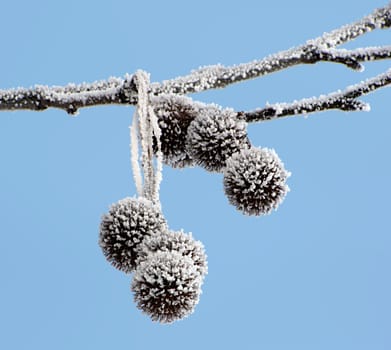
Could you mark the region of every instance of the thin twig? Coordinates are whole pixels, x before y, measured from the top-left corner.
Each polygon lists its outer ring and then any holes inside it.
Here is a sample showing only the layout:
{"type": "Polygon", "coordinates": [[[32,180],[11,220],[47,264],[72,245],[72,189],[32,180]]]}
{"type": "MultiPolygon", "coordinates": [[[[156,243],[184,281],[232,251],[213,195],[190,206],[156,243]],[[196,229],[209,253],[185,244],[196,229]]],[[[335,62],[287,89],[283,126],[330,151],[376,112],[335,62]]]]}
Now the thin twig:
{"type": "Polygon", "coordinates": [[[304,99],[290,103],[279,103],[266,106],[265,108],[247,112],[238,112],[244,117],[247,122],[260,122],[284,117],[336,109],[347,111],[369,111],[371,106],[357,99],[362,96],[370,93],[377,89],[391,85],[391,69],[386,72],[363,82],[349,87],[341,92],[335,92],[318,97],[304,99]]]}

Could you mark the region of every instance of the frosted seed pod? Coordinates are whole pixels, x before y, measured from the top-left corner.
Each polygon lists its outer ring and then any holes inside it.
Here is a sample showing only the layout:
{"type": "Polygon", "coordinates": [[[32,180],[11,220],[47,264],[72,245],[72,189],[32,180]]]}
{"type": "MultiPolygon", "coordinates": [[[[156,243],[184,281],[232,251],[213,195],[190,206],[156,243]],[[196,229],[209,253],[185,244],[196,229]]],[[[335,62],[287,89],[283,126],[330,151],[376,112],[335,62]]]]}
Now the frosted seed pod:
{"type": "Polygon", "coordinates": [[[128,273],[134,270],[140,247],[144,238],[156,233],[167,230],[167,225],[165,220],[159,209],[149,200],[145,198],[132,198],[128,197],[112,205],[108,213],[103,215],[100,226],[99,244],[107,260],[116,268],[126,273],[128,273]]]}
{"type": "Polygon", "coordinates": [[[203,244],[193,238],[191,233],[185,233],[182,231],[165,231],[154,235],[146,237],[140,247],[139,256],[137,263],[138,264],[147,259],[149,255],[159,251],[162,252],[168,252],[175,251],[183,255],[191,258],[200,276],[203,277],[207,274],[207,256],[206,256],[203,244]]]}
{"type": "Polygon", "coordinates": [[[201,280],[191,258],[175,251],[158,251],[149,255],[147,260],[141,262],[136,268],[131,285],[131,289],[134,294],[134,299],[138,308],[150,316],[153,321],[157,321],[163,323],[170,323],[183,318],[191,314],[198,302],[201,291],[200,285],[201,280]]]}
{"type": "MultiPolygon", "coordinates": [[[[164,163],[175,168],[181,168],[194,165],[193,164],[191,157],[186,150],[185,144],[187,129],[190,123],[196,116],[198,112],[198,107],[200,104],[195,103],[189,98],[182,96],[167,94],[162,94],[151,99],[161,132],[160,143],[161,141],[161,150],[164,163]]],[[[153,149],[156,154],[157,151],[156,138],[153,145],[153,149]]]]}
{"type": "Polygon", "coordinates": [[[222,171],[226,165],[226,160],[233,154],[244,148],[248,148],[250,144],[247,135],[247,124],[235,111],[228,109],[222,109],[217,106],[210,106],[206,109],[191,122],[188,128],[186,142],[187,150],[196,163],[209,171],[216,172],[222,171]]]}
{"type": "Polygon", "coordinates": [[[274,150],[263,148],[253,148],[242,150],[231,157],[227,162],[227,166],[224,173],[224,189],[230,203],[245,214],[250,215],[263,215],[268,214],[274,209],[276,209],[283,200],[290,187],[286,186],[286,181],[290,174],[285,169],[283,164],[274,150]]]}

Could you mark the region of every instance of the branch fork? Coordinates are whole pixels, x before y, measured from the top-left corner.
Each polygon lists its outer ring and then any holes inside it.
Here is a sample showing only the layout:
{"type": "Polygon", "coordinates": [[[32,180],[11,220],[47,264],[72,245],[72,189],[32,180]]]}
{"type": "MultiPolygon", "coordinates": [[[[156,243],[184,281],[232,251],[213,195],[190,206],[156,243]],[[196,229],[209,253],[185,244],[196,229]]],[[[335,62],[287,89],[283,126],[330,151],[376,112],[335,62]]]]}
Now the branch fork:
{"type": "MultiPolygon", "coordinates": [[[[342,64],[351,69],[362,72],[363,68],[362,62],[391,59],[391,46],[361,48],[353,50],[340,49],[336,47],[376,29],[387,29],[391,27],[391,3],[356,22],[342,27],[309,41],[305,44],[267,57],[263,59],[229,67],[218,65],[204,67],[192,72],[188,75],[150,85],[150,91],[151,95],[170,94],[184,95],[211,89],[223,88],[231,84],[259,77],[300,64],[314,64],[318,62],[329,62],[342,64]]],[[[61,109],[74,116],[82,108],[101,105],[114,104],[136,105],[138,101],[138,94],[133,75],[128,74],[123,78],[111,78],[101,81],[77,85],[73,84],[51,87],[40,85],[30,88],[21,88],[5,90],[0,90],[0,111],[30,110],[41,111],[51,108],[61,109]]],[[[356,98],[390,84],[390,71],[371,79],[370,83],[358,85],[353,88],[346,89],[344,95],[337,92],[329,94],[325,101],[325,97],[306,99],[288,104],[279,104],[275,106],[267,106],[263,109],[255,111],[244,112],[248,121],[261,121],[268,120],[283,116],[315,112],[328,109],[338,109],[346,111],[368,110],[369,106],[356,98]]]]}

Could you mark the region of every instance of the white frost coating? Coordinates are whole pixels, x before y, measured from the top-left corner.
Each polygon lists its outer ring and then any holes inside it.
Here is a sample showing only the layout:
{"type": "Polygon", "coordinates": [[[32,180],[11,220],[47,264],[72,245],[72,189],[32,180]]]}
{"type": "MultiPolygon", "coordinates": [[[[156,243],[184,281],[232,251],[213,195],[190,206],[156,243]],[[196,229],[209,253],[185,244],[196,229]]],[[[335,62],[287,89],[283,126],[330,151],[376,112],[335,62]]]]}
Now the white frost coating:
{"type": "Polygon", "coordinates": [[[289,190],[286,181],[290,174],[285,168],[283,164],[274,150],[265,148],[254,148],[244,149],[237,153],[228,159],[226,168],[224,174],[224,187],[225,193],[230,203],[245,214],[250,215],[264,215],[269,214],[280,205],[289,190]]]}
{"type": "Polygon", "coordinates": [[[140,71],[136,72],[138,95],[138,100],[137,109],[139,117],[140,135],[140,140],[142,152],[142,165],[144,173],[144,195],[148,198],[152,198],[153,167],[152,158],[152,132],[150,124],[150,117],[148,113],[148,97],[149,77],[146,72],[140,71]]]}
{"type": "Polygon", "coordinates": [[[266,108],[259,108],[253,111],[246,112],[247,121],[260,121],[271,120],[277,118],[299,114],[304,114],[334,109],[339,109],[345,111],[370,111],[370,105],[358,99],[359,97],[370,93],[379,88],[389,86],[391,83],[391,68],[384,73],[354,85],[349,86],[343,91],[339,90],[329,94],[316,97],[307,98],[289,103],[266,104],[266,108]],[[271,116],[264,116],[262,112],[266,109],[274,110],[274,114],[271,116]]]}
{"type": "MultiPolygon", "coordinates": [[[[182,168],[195,165],[186,147],[186,139],[189,126],[192,121],[205,110],[211,107],[206,104],[194,101],[189,97],[173,94],[167,94],[163,93],[157,96],[151,96],[151,103],[158,119],[161,135],[160,139],[162,156],[164,162],[174,168],[182,168]]],[[[157,151],[156,146],[154,151],[157,151]]]]}
{"type": "Polygon", "coordinates": [[[237,113],[230,109],[225,109],[217,108],[213,106],[209,106],[192,121],[188,127],[186,143],[187,150],[197,164],[209,171],[219,172],[225,167],[227,159],[233,154],[239,151],[240,149],[249,147],[249,141],[247,135],[247,124],[244,120],[238,119],[237,113]]]}
{"type": "Polygon", "coordinates": [[[327,47],[333,47],[355,39],[360,36],[375,29],[384,28],[386,20],[385,11],[390,11],[391,7],[390,4],[383,8],[377,9],[371,14],[356,22],[351,24],[345,25],[340,28],[324,34],[323,36],[313,40],[316,44],[327,47]]]}
{"type": "Polygon", "coordinates": [[[146,260],[141,262],[137,267],[132,280],[131,288],[134,293],[134,299],[138,308],[150,316],[153,321],[157,321],[163,323],[170,323],[188,316],[192,313],[199,300],[201,292],[201,282],[200,277],[191,258],[183,255],[175,251],[157,251],[146,260]]]}
{"type": "Polygon", "coordinates": [[[152,130],[154,135],[156,139],[157,148],[156,157],[156,164],[154,178],[153,194],[155,202],[157,203],[161,202],[159,200],[160,184],[162,180],[163,158],[161,148],[161,144],[160,140],[161,136],[161,131],[158,122],[157,118],[152,107],[148,106],[152,130]]]}
{"type": "MultiPolygon", "coordinates": [[[[153,134],[160,141],[160,131],[157,119],[150,104],[149,97],[149,74],[143,71],[136,71],[136,81],[138,92],[138,100],[137,109],[135,114],[135,118],[138,117],[139,133],[139,138],[142,150],[142,164],[144,179],[143,196],[152,200],[155,204],[160,206],[159,195],[160,184],[162,177],[162,163],[160,151],[158,153],[156,163],[156,167],[154,167],[153,158],[153,134]]],[[[159,141],[158,143],[158,149],[160,149],[159,141]]]]}
{"type": "Polygon", "coordinates": [[[135,184],[136,189],[139,196],[142,196],[143,192],[143,188],[141,170],[139,164],[139,159],[138,136],[138,120],[137,109],[133,116],[132,124],[130,127],[130,141],[131,161],[133,176],[135,184]]]}
{"type": "Polygon", "coordinates": [[[138,198],[132,198],[128,197],[112,205],[108,213],[103,215],[100,227],[99,244],[107,260],[116,268],[126,273],[132,272],[136,267],[136,263],[141,244],[146,237],[167,230],[167,224],[158,207],[148,199],[142,197],[138,198]]]}
{"type": "Polygon", "coordinates": [[[150,255],[159,251],[164,252],[175,251],[191,258],[202,280],[208,271],[207,260],[203,244],[193,238],[191,233],[185,233],[182,231],[174,232],[176,231],[163,231],[150,236],[146,237],[140,247],[137,264],[148,259],[150,255]]]}

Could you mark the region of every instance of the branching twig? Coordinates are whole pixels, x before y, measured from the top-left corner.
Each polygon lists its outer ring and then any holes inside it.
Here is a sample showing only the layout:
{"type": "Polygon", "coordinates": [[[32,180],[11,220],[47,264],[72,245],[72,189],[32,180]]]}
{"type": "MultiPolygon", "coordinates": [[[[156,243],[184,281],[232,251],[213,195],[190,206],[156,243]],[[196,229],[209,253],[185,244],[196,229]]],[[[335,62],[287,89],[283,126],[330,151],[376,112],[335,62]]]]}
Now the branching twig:
{"type": "MultiPolygon", "coordinates": [[[[186,94],[217,88],[223,88],[231,84],[258,77],[300,64],[307,63],[314,63],[322,61],[326,61],[345,64],[352,68],[346,60],[332,59],[329,49],[350,41],[375,29],[382,29],[391,27],[391,3],[385,7],[376,10],[371,14],[356,22],[342,27],[315,39],[309,41],[304,45],[272,55],[261,60],[238,65],[230,67],[225,67],[221,65],[213,66],[209,66],[196,71],[187,76],[176,78],[172,80],[165,81],[161,84],[154,84],[154,91],[159,92],[186,94]]],[[[355,59],[360,62],[360,56],[355,59]]]]}
{"type": "MultiPolygon", "coordinates": [[[[189,75],[153,84],[151,88],[154,94],[167,93],[185,94],[203,91],[210,89],[223,88],[231,84],[258,77],[299,64],[311,64],[323,61],[343,64],[350,68],[357,70],[362,70],[361,61],[386,59],[391,57],[391,47],[367,48],[352,50],[335,49],[335,47],[352,40],[374,29],[390,28],[391,24],[391,5],[375,10],[372,14],[354,23],[340,28],[308,42],[304,45],[269,56],[264,59],[243,64],[227,67],[220,65],[204,67],[194,71],[189,75]]],[[[62,87],[37,86],[29,89],[23,88],[0,91],[0,110],[21,110],[25,109],[39,111],[49,108],[60,108],[71,114],[75,114],[80,108],[108,104],[137,104],[137,90],[130,74],[123,78],[110,78],[110,80],[78,85],[72,84],[62,87]]]]}
{"type": "Polygon", "coordinates": [[[270,105],[262,109],[248,112],[240,112],[245,118],[247,122],[254,122],[265,121],[283,117],[301,114],[305,114],[335,109],[346,111],[367,111],[371,108],[368,104],[356,99],[359,97],[370,93],[377,89],[387,86],[391,84],[391,69],[384,73],[379,75],[366,81],[349,87],[345,90],[341,92],[335,92],[315,98],[310,98],[304,99],[290,103],[281,103],[270,105]]]}

